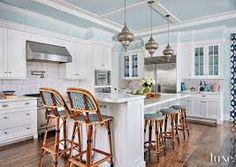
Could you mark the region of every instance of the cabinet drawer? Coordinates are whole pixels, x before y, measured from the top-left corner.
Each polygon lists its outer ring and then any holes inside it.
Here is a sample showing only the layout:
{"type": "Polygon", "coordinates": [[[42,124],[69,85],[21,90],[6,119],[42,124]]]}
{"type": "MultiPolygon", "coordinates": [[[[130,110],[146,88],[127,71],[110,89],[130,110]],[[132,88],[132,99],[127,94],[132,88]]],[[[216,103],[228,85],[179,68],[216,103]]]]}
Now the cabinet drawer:
{"type": "Polygon", "coordinates": [[[0,102],[0,109],[5,109],[16,108],[31,107],[37,106],[37,100],[29,100],[25,101],[21,101],[5,102],[0,102]]]}
{"type": "Polygon", "coordinates": [[[217,95],[207,94],[192,94],[191,97],[196,98],[220,98],[220,95],[216,94],[217,95]]]}
{"type": "Polygon", "coordinates": [[[37,132],[36,127],[34,124],[28,124],[26,125],[13,128],[3,129],[5,130],[0,130],[0,141],[2,142],[7,140],[8,139],[13,139],[23,136],[29,135],[37,132]]]}
{"type": "Polygon", "coordinates": [[[22,109],[13,110],[16,112],[12,112],[0,114],[0,129],[5,129],[20,126],[31,123],[35,123],[36,125],[37,114],[36,116],[37,111],[36,108],[31,108],[27,109],[24,110],[22,109]]]}

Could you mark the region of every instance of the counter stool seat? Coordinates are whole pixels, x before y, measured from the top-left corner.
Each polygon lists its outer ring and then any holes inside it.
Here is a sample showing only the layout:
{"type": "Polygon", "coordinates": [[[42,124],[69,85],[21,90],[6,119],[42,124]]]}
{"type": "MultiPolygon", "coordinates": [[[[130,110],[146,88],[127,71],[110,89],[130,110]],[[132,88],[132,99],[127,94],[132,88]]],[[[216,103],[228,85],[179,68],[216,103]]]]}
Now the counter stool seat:
{"type": "Polygon", "coordinates": [[[157,155],[158,160],[159,162],[159,155],[162,149],[164,151],[164,155],[166,155],[166,150],[165,152],[166,144],[165,139],[163,135],[163,124],[165,117],[159,112],[155,113],[145,114],[144,117],[145,124],[144,127],[144,146],[145,152],[148,151],[149,153],[149,158],[150,156],[150,151],[154,149],[157,155]],[[146,135],[146,130],[149,124],[148,138],[147,142],[145,139],[146,135]],[[154,126],[155,132],[155,140],[152,140],[152,132],[154,126]]]}
{"type": "MultiPolygon", "coordinates": [[[[89,114],[89,116],[88,116],[91,123],[96,124],[100,124],[99,118],[97,114],[89,114]]],[[[103,115],[101,115],[104,122],[107,121],[114,119],[112,118],[114,117],[103,115]]],[[[83,117],[77,117],[77,120],[83,122],[84,122],[84,121],[83,117]]]]}
{"type": "Polygon", "coordinates": [[[183,139],[185,140],[185,132],[186,130],[189,138],[190,133],[189,132],[189,131],[187,119],[186,106],[180,105],[174,105],[170,107],[173,108],[177,110],[178,110],[180,117],[179,125],[178,126],[178,130],[182,131],[183,135],[183,139]]]}
{"type": "Polygon", "coordinates": [[[178,132],[178,121],[179,111],[177,109],[171,108],[163,108],[165,109],[161,109],[160,112],[165,115],[165,120],[164,131],[164,135],[165,139],[170,139],[172,142],[172,146],[174,151],[174,147],[175,141],[177,138],[178,144],[180,144],[178,132]],[[169,120],[171,125],[171,129],[169,132],[167,128],[168,123],[169,120]]]}

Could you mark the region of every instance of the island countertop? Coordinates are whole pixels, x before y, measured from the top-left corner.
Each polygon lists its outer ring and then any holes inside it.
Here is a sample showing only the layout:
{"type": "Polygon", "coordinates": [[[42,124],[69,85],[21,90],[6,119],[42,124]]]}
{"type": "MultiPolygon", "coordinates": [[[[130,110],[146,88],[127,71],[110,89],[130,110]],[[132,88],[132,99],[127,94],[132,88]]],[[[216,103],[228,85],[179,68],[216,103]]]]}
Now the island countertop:
{"type": "Polygon", "coordinates": [[[177,93],[175,94],[161,93],[161,97],[160,98],[156,98],[146,99],[144,101],[144,108],[152,107],[153,106],[163,104],[169,102],[183,99],[188,97],[191,96],[187,94],[183,94],[177,93]]]}
{"type": "Polygon", "coordinates": [[[97,93],[95,96],[97,100],[97,101],[107,103],[122,103],[126,102],[133,101],[141,99],[143,99],[146,97],[139,95],[134,95],[126,93],[97,93]]]}

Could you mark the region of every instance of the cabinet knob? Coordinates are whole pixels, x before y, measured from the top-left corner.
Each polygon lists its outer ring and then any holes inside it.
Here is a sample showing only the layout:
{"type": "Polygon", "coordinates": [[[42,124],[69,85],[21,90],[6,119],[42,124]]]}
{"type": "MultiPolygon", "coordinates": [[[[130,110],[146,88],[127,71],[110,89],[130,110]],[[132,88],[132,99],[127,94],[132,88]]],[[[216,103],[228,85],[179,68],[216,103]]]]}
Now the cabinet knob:
{"type": "Polygon", "coordinates": [[[27,113],[25,114],[28,116],[31,114],[27,113]]]}
{"type": "Polygon", "coordinates": [[[4,119],[8,119],[8,117],[4,116],[4,119]]]}
{"type": "Polygon", "coordinates": [[[3,73],[7,74],[9,72],[6,71],[3,73]]]}
{"type": "Polygon", "coordinates": [[[25,105],[29,105],[31,103],[29,102],[25,102],[25,105]]]}
{"type": "Polygon", "coordinates": [[[8,73],[11,74],[10,70],[8,73]]]}
{"type": "Polygon", "coordinates": [[[28,127],[25,129],[29,130],[31,128],[28,127]]]}
{"type": "Polygon", "coordinates": [[[8,134],[8,132],[4,132],[4,134],[8,134]]]}

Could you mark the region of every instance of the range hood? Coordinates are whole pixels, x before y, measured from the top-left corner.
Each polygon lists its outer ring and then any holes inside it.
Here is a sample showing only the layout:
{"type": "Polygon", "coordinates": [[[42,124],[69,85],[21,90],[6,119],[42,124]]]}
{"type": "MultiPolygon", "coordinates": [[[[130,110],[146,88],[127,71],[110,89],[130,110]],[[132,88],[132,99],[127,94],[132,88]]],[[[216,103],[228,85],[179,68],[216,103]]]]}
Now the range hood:
{"type": "Polygon", "coordinates": [[[147,65],[163,64],[169,64],[176,63],[176,56],[172,56],[169,60],[166,56],[156,56],[152,57],[148,57],[144,58],[144,64],[147,65]]]}
{"type": "Polygon", "coordinates": [[[67,63],[72,62],[72,57],[68,51],[65,47],[53,45],[36,42],[30,41],[26,41],[26,51],[27,61],[47,62],[62,63],[67,63]]]}

